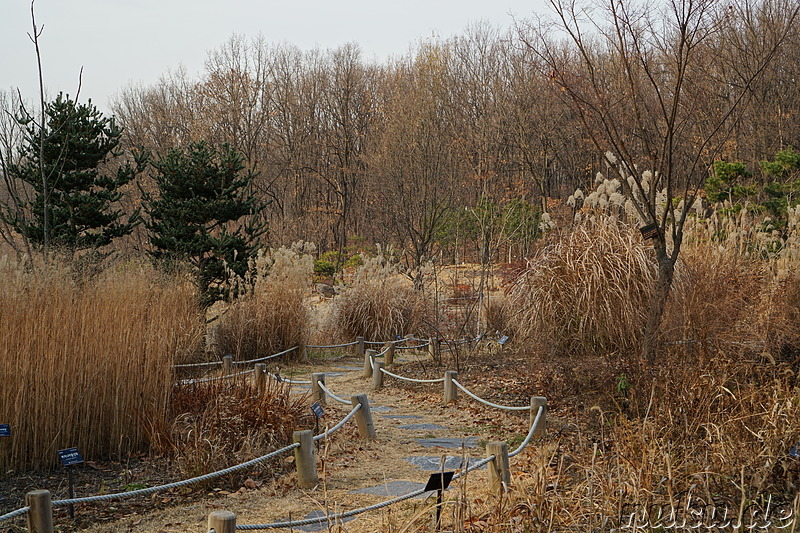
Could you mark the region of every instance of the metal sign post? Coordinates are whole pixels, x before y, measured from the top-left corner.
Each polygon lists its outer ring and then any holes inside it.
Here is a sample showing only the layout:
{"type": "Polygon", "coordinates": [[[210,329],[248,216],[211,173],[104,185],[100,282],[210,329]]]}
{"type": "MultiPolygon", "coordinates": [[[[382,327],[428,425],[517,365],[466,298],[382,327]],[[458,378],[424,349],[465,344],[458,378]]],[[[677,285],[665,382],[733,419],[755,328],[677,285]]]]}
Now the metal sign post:
{"type": "Polygon", "coordinates": [[[324,411],[319,402],[314,402],[311,407],[311,409],[315,417],[315,434],[319,434],[319,419],[325,415],[324,411]]]}
{"type": "MultiPolygon", "coordinates": [[[[68,483],[69,499],[74,499],[74,465],[80,464],[85,461],[77,449],[74,447],[69,449],[58,450],[57,452],[62,463],[62,465],[66,467],[68,475],[68,483]]],[[[69,514],[70,518],[74,518],[74,508],[73,504],[69,504],[69,514]]]]}
{"type": "Polygon", "coordinates": [[[447,489],[454,475],[453,470],[448,472],[439,472],[431,474],[429,479],[424,487],[424,491],[428,491],[437,490],[437,499],[435,523],[435,530],[438,530],[440,526],[442,495],[443,491],[447,489]]]}

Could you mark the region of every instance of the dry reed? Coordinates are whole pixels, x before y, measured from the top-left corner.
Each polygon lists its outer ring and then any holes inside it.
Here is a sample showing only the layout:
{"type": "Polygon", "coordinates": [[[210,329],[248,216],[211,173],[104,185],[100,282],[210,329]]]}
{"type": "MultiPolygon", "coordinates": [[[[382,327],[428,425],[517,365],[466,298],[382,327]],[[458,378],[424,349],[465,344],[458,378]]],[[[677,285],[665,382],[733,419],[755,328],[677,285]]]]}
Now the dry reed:
{"type": "Polygon", "coordinates": [[[196,347],[201,337],[199,313],[192,287],[183,280],[171,279],[158,283],[153,273],[137,265],[128,265],[104,272],[91,279],[75,281],[69,268],[62,265],[22,265],[3,257],[0,261],[0,274],[5,281],[0,288],[0,370],[4,383],[0,391],[0,419],[11,425],[14,435],[0,457],[1,471],[48,467],[55,465],[57,449],[77,446],[86,458],[120,457],[147,447],[151,426],[164,420],[173,377],[172,364],[179,357],[196,347]]]}

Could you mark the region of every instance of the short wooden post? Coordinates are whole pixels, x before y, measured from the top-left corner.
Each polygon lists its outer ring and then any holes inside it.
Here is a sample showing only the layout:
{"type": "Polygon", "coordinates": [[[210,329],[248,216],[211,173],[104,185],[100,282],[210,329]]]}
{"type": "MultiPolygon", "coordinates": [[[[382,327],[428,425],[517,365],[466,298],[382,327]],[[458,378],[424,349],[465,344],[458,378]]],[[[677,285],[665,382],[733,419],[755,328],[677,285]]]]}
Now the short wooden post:
{"type": "Polygon", "coordinates": [[[236,515],[230,511],[218,510],[209,514],[208,521],[208,527],[209,531],[213,531],[216,533],[236,533],[236,515]]]}
{"type": "Polygon", "coordinates": [[[266,389],[266,363],[256,363],[254,366],[253,383],[254,387],[259,395],[263,395],[266,389]]]}
{"type": "Polygon", "coordinates": [[[359,356],[364,355],[365,351],[365,338],[363,337],[356,337],[356,355],[359,356]]]}
{"type": "Polygon", "coordinates": [[[233,355],[225,355],[223,358],[223,374],[228,375],[232,374],[233,368],[233,355]]]}
{"type": "Polygon", "coordinates": [[[372,378],[373,390],[380,390],[383,386],[383,378],[384,374],[381,370],[385,367],[385,363],[380,361],[375,361],[373,365],[373,371],[372,378]]]}
{"type": "Polygon", "coordinates": [[[444,402],[449,403],[457,400],[457,386],[453,383],[453,379],[457,379],[458,373],[455,371],[446,371],[444,378],[444,402]]]}
{"type": "Polygon", "coordinates": [[[366,440],[372,440],[376,438],[376,433],[369,404],[368,399],[366,394],[359,394],[351,397],[351,401],[354,408],[357,404],[361,404],[361,408],[356,412],[355,417],[359,433],[362,438],[366,440]]]}
{"type": "Polygon", "coordinates": [[[428,346],[428,353],[430,357],[434,360],[436,360],[438,351],[437,349],[440,341],[435,338],[430,338],[428,346]]]}
{"type": "Polygon", "coordinates": [[[300,488],[312,488],[317,485],[318,481],[314,452],[313,433],[311,430],[302,430],[293,432],[293,441],[301,445],[294,450],[298,484],[300,488]]]}
{"type": "Polygon", "coordinates": [[[386,366],[390,366],[394,364],[393,363],[395,352],[395,342],[389,342],[385,352],[385,360],[386,366]]]}
{"type": "Polygon", "coordinates": [[[53,517],[50,492],[46,490],[35,490],[27,493],[25,497],[26,506],[30,508],[27,514],[27,525],[29,533],[53,533],[53,517]]]}
{"type": "Polygon", "coordinates": [[[364,354],[364,364],[363,377],[368,378],[372,376],[373,372],[373,368],[374,358],[377,353],[375,350],[369,349],[364,354]]]}
{"type": "Polygon", "coordinates": [[[494,456],[493,460],[489,462],[489,482],[491,491],[498,491],[502,492],[504,484],[507,488],[510,483],[510,471],[509,464],[508,447],[505,442],[491,442],[486,445],[487,456],[494,456]]]}
{"type": "Polygon", "coordinates": [[[532,427],[540,407],[544,407],[539,423],[533,434],[536,437],[544,437],[546,432],[546,423],[547,401],[545,397],[531,397],[530,424],[532,427]]]}
{"type": "Polygon", "coordinates": [[[300,361],[305,362],[309,361],[308,352],[306,345],[302,343],[298,345],[298,350],[300,358],[300,361]]]}
{"type": "Polygon", "coordinates": [[[321,381],[322,385],[326,385],[324,373],[311,373],[312,389],[312,400],[316,401],[323,405],[326,404],[326,394],[322,388],[319,384],[321,381]]]}

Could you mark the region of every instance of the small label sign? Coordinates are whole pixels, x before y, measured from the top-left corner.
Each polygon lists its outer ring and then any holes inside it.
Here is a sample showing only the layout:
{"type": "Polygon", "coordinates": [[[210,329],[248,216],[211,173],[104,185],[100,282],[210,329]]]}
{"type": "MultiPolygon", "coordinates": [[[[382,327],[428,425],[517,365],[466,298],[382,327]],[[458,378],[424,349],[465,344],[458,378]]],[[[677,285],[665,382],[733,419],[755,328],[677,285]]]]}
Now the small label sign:
{"type": "Polygon", "coordinates": [[[311,409],[317,419],[318,419],[324,416],[324,411],[320,404],[318,402],[314,402],[311,407],[311,409]]]}
{"type": "Polygon", "coordinates": [[[503,335],[498,341],[498,342],[501,346],[505,344],[510,340],[509,336],[505,335],[503,335]]]}
{"type": "Polygon", "coordinates": [[[796,458],[800,458],[800,442],[790,449],[789,453],[790,456],[796,458]]]}
{"type": "Polygon", "coordinates": [[[0,424],[0,437],[11,437],[12,435],[11,429],[10,425],[6,424],[0,424]]]}
{"type": "Polygon", "coordinates": [[[70,448],[56,451],[58,454],[63,466],[69,466],[82,463],[84,462],[84,460],[77,448],[73,447],[74,448],[70,448]]]}
{"type": "Polygon", "coordinates": [[[447,489],[454,475],[453,470],[448,472],[439,472],[431,474],[423,491],[442,490],[447,489]]]}
{"type": "Polygon", "coordinates": [[[281,383],[283,380],[280,375],[279,372],[276,372],[274,375],[275,378],[278,383],[281,383]]]}

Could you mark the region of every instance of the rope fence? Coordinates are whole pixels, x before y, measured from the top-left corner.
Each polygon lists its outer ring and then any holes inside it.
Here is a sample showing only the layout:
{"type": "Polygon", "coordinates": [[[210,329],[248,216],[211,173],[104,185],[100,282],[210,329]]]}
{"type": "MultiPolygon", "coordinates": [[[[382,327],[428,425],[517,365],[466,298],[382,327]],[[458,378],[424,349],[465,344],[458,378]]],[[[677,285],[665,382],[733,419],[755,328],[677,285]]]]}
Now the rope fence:
{"type": "Polygon", "coordinates": [[[178,383],[181,385],[188,385],[216,381],[233,378],[253,373],[256,370],[253,369],[237,373],[220,376],[204,378],[199,378],[182,380],[178,383]]]}
{"type": "MultiPolygon", "coordinates": [[[[352,402],[339,397],[325,385],[324,375],[312,374],[312,381],[289,379],[263,371],[264,366],[236,373],[231,373],[231,365],[242,365],[256,363],[284,355],[300,348],[295,346],[281,352],[267,356],[248,360],[231,362],[229,356],[223,361],[175,365],[174,368],[200,367],[224,364],[225,375],[212,377],[182,380],[181,385],[210,382],[239,377],[259,371],[278,381],[293,384],[314,385],[321,401],[327,396],[340,403],[352,406],[351,410],[334,426],[315,436],[309,431],[294,432],[296,442],[254,459],[223,469],[187,479],[161,485],[119,493],[98,495],[51,501],[51,508],[83,503],[111,501],[143,496],[200,483],[246,469],[280,455],[295,450],[299,477],[301,463],[300,454],[310,454],[312,469],[316,468],[314,459],[308,449],[311,443],[327,438],[356,416],[360,434],[365,438],[376,438],[366,395],[353,396],[352,402]]],[[[494,403],[479,397],[455,379],[456,372],[446,372],[445,378],[429,379],[411,378],[397,374],[383,368],[384,363],[375,363],[374,359],[385,355],[394,349],[420,349],[431,345],[432,339],[415,346],[396,346],[400,342],[423,341],[410,337],[401,340],[385,342],[365,341],[362,337],[353,342],[336,345],[306,345],[313,349],[338,348],[359,345],[359,352],[366,355],[365,367],[371,367],[375,376],[386,375],[403,381],[419,383],[445,383],[445,402],[455,400],[454,386],[475,400],[489,407],[509,411],[527,411],[536,410],[536,416],[532,419],[528,433],[517,449],[509,453],[503,444],[502,455],[510,458],[519,454],[527,447],[534,436],[542,435],[546,408],[546,398],[532,398],[530,406],[506,406],[494,403]],[[366,344],[373,345],[385,344],[386,348],[377,355],[374,350],[363,351],[366,344]]],[[[423,488],[370,506],[320,517],[263,524],[237,525],[236,530],[255,530],[299,527],[333,522],[383,508],[423,494],[423,488]]],[[[475,463],[470,462],[452,477],[456,479],[497,459],[494,469],[504,461],[507,475],[508,460],[499,461],[500,449],[496,447],[487,449],[493,454],[475,463]]],[[[41,511],[41,506],[26,498],[27,506],[0,516],[0,522],[30,513],[34,516],[41,511]]],[[[473,342],[469,339],[461,341],[450,341],[459,344],[473,342]]]]}
{"type": "Polygon", "coordinates": [[[337,424],[333,427],[323,433],[313,437],[312,440],[316,442],[316,441],[324,439],[339,429],[354,416],[361,409],[362,405],[360,403],[355,405],[351,411],[337,424]]]}
{"type": "Polygon", "coordinates": [[[525,411],[530,410],[530,406],[515,407],[513,406],[505,406],[493,403],[487,400],[481,398],[476,395],[470,391],[455,379],[451,381],[461,390],[469,396],[478,401],[490,407],[510,411],[525,411]]]}
{"type": "MultiPolygon", "coordinates": [[[[299,520],[278,522],[263,524],[248,524],[236,525],[236,530],[255,530],[289,528],[294,528],[312,525],[332,525],[341,520],[376,510],[422,495],[427,491],[422,488],[376,504],[344,512],[325,515],[327,516],[308,518],[299,520]]],[[[534,422],[523,441],[516,450],[508,453],[508,457],[512,458],[520,453],[527,447],[538,428],[545,409],[541,405],[534,422]]],[[[466,474],[483,466],[497,459],[494,454],[474,463],[469,461],[467,467],[454,475],[452,480],[459,479],[466,474]]]]}
{"type": "MultiPolygon", "coordinates": [[[[317,381],[317,385],[329,396],[337,402],[350,405],[351,401],[343,399],[336,395],[326,387],[322,381],[317,381]]],[[[359,406],[360,408],[360,403],[359,406]]]]}
{"type": "Polygon", "coordinates": [[[318,349],[329,349],[347,347],[356,345],[360,343],[360,341],[353,341],[353,342],[341,344],[333,345],[306,345],[307,348],[318,349]]]}
{"type": "Polygon", "coordinates": [[[281,352],[264,357],[253,359],[241,361],[233,361],[232,365],[240,365],[254,363],[263,361],[278,357],[286,354],[298,349],[300,346],[295,346],[281,352]]]}
{"type": "Polygon", "coordinates": [[[384,368],[381,368],[381,372],[385,374],[400,380],[411,382],[422,383],[440,383],[445,381],[445,378],[431,379],[419,379],[411,378],[403,376],[393,373],[389,371],[384,368]]]}

